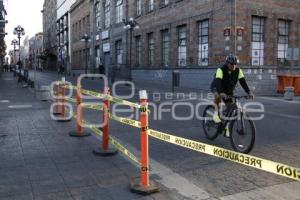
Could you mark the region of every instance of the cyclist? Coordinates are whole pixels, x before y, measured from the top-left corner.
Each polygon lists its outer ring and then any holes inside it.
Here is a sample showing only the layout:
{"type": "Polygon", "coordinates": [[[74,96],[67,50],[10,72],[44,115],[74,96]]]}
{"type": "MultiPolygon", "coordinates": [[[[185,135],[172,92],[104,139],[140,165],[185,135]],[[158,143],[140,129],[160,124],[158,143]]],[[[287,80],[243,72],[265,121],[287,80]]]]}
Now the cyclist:
{"type": "MultiPolygon", "coordinates": [[[[214,79],[211,85],[211,90],[214,94],[215,98],[214,102],[217,107],[217,111],[214,113],[213,120],[217,125],[218,123],[218,132],[222,131],[223,130],[219,130],[221,122],[219,111],[220,109],[220,104],[222,100],[223,98],[223,100],[226,105],[226,107],[232,103],[232,101],[233,100],[225,98],[228,96],[232,96],[234,91],[238,81],[242,87],[247,94],[248,94],[250,98],[254,98],[254,96],[250,90],[244,76],[242,69],[237,66],[239,62],[238,57],[233,54],[229,54],[226,59],[226,60],[225,64],[221,67],[217,69],[214,79]]],[[[229,138],[229,129],[230,128],[226,127],[225,132],[225,136],[229,138]]]]}

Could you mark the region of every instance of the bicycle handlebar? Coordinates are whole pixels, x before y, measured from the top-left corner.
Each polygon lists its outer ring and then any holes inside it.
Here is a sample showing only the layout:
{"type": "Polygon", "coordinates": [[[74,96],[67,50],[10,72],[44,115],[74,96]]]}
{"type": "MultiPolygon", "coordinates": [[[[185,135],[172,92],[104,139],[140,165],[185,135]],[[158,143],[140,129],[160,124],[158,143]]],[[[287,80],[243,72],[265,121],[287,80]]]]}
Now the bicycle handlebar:
{"type": "Polygon", "coordinates": [[[252,98],[248,95],[237,96],[233,95],[234,96],[231,95],[224,98],[227,100],[230,99],[238,100],[243,99],[247,99],[245,100],[250,99],[252,98]]]}

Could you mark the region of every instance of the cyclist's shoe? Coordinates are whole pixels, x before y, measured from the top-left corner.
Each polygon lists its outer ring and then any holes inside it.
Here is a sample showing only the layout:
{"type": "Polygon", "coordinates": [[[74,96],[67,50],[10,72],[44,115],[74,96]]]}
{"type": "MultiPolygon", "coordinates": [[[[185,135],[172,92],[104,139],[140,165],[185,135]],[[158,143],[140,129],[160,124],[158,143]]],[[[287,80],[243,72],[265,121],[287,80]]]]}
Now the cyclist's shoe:
{"type": "Polygon", "coordinates": [[[215,115],[214,113],[213,120],[216,124],[220,124],[221,122],[221,121],[220,117],[218,113],[216,113],[215,115]]]}
{"type": "Polygon", "coordinates": [[[230,132],[229,127],[227,127],[225,128],[224,137],[229,138],[230,136],[230,132]]]}

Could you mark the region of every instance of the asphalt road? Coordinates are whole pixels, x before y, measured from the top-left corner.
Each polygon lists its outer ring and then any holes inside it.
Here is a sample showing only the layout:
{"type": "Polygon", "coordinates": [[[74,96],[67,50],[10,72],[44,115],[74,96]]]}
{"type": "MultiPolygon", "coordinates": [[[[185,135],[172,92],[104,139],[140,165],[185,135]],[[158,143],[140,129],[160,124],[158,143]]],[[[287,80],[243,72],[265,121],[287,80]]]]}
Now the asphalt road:
{"type": "MultiPolygon", "coordinates": [[[[151,138],[149,147],[151,160],[159,168],[162,166],[170,170],[171,173],[179,176],[194,186],[202,188],[209,193],[215,196],[220,197],[280,184],[292,182],[292,180],[234,163],[186,149],[151,138]]],[[[300,101],[286,102],[280,97],[258,97],[254,100],[263,104],[265,110],[263,119],[255,122],[257,132],[255,146],[250,154],[263,158],[290,165],[296,167],[300,167],[300,127],[299,123],[300,119],[300,101]]],[[[164,112],[161,120],[156,120],[150,117],[150,127],[153,129],[189,139],[202,142],[229,149],[232,149],[229,139],[220,136],[214,141],[210,141],[205,138],[202,128],[201,121],[195,118],[188,120],[177,121],[173,119],[170,112],[164,112]]],[[[138,154],[140,146],[139,130],[116,122],[111,122],[111,134],[117,138],[131,150],[138,154]]],[[[60,78],[57,73],[43,72],[37,72],[37,82],[41,85],[46,85],[55,80],[60,78]]],[[[157,106],[167,101],[176,102],[188,102],[194,106],[198,103],[204,101],[199,99],[195,100],[191,99],[186,95],[183,100],[182,97],[169,99],[163,98],[156,102],[157,106]]],[[[155,100],[153,93],[160,93],[163,97],[165,92],[170,90],[163,87],[155,87],[148,85],[141,85],[149,91],[150,103],[155,100]]],[[[100,80],[91,80],[85,80],[83,88],[101,91],[102,84],[100,80]]],[[[176,108],[176,113],[180,116],[187,116],[190,110],[186,107],[180,106],[176,108]]],[[[93,111],[88,111],[85,115],[89,120],[93,121],[100,114],[93,111]]],[[[127,86],[122,86],[118,88],[118,94],[128,94],[131,92],[127,86]]],[[[129,101],[138,102],[138,86],[135,91],[135,95],[129,101]]],[[[151,173],[159,175],[161,169],[155,169],[153,168],[151,173]]],[[[66,78],[75,84],[75,78],[71,77],[66,78]]],[[[198,112],[203,113],[203,106],[198,112]]],[[[153,108],[151,114],[155,114],[153,108]]],[[[188,90],[184,92],[188,95],[188,90]]],[[[167,106],[164,108],[169,108],[172,106],[167,106]]]]}

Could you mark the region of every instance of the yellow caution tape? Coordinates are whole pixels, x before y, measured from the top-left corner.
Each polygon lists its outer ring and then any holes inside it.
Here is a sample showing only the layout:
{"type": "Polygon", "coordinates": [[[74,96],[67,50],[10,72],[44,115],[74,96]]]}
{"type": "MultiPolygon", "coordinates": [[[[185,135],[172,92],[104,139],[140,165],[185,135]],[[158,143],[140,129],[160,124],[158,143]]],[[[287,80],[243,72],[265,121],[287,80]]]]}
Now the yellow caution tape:
{"type": "Polygon", "coordinates": [[[280,163],[264,159],[249,155],[240,153],[222,148],[191,140],[161,132],[150,129],[148,130],[149,135],[157,139],[170,143],[186,148],[194,150],[203,153],[213,156],[221,158],[237,163],[248,166],[265,171],[282,176],[292,179],[296,180],[300,180],[300,168],[293,167],[280,163]]]}
{"type": "MultiPolygon", "coordinates": [[[[109,136],[109,140],[116,148],[117,149],[130,159],[136,163],[140,165],[141,164],[138,158],[132,153],[127,149],[119,142],[113,137],[111,136],[109,136]]],[[[96,134],[102,137],[103,133],[101,130],[93,126],[91,126],[90,129],[96,134]]],[[[86,123],[85,121],[84,123],[86,123]]],[[[87,126],[89,126],[88,124],[87,126]]]]}
{"type": "MultiPolygon", "coordinates": [[[[258,169],[268,172],[295,180],[300,180],[300,168],[293,167],[288,165],[257,157],[229,150],[211,145],[191,140],[184,138],[161,132],[155,130],[149,129],[148,132],[150,136],[163,141],[180,146],[186,148],[212,156],[217,157],[247,166],[258,169]]],[[[113,145],[125,155],[135,162],[139,164],[141,163],[136,157],[117,141],[114,138],[110,137],[110,140],[113,145]]],[[[133,120],[117,116],[110,114],[110,118],[114,120],[134,127],[141,128],[140,122],[133,120]]],[[[90,128],[96,133],[102,136],[102,132],[98,129],[91,126],[90,128]]],[[[91,105],[91,108],[95,109],[95,105],[91,105]]],[[[76,118],[76,115],[73,116],[76,118]]]]}
{"type": "Polygon", "coordinates": [[[131,107],[140,108],[140,105],[135,103],[130,102],[116,97],[110,96],[112,95],[107,95],[100,93],[98,93],[93,91],[82,89],[82,93],[88,95],[98,98],[101,98],[106,99],[115,103],[117,103],[129,106],[131,107]]]}
{"type": "MultiPolygon", "coordinates": [[[[132,107],[138,108],[139,110],[140,106],[140,105],[136,103],[131,103],[133,102],[128,101],[115,97],[114,97],[110,95],[106,95],[102,93],[99,93],[94,91],[83,89],[81,89],[81,92],[84,94],[94,97],[99,98],[106,99],[115,103],[117,103],[125,105],[132,107]]],[[[76,90],[77,88],[76,86],[66,85],[64,86],[69,89],[73,89],[76,90]]]]}
{"type": "Polygon", "coordinates": [[[84,107],[87,108],[97,110],[103,111],[103,105],[91,105],[87,103],[85,103],[84,107]]]}
{"type": "Polygon", "coordinates": [[[77,90],[77,87],[72,85],[66,84],[63,86],[67,89],[77,90]]]}
{"type": "Polygon", "coordinates": [[[108,95],[107,96],[107,100],[111,101],[115,103],[126,105],[132,107],[138,108],[139,110],[140,106],[141,105],[134,103],[130,102],[119,98],[108,95]]]}
{"type": "Polygon", "coordinates": [[[110,113],[110,119],[112,119],[121,123],[129,125],[137,128],[141,128],[141,123],[138,121],[133,120],[126,118],[120,117],[113,115],[110,113]]]}
{"type": "MultiPolygon", "coordinates": [[[[99,105],[84,103],[83,106],[85,108],[97,110],[103,111],[103,105],[99,105]]],[[[71,102],[73,103],[77,103],[77,100],[73,98],[66,98],[66,100],[71,102]]]]}
{"type": "MultiPolygon", "coordinates": [[[[109,138],[109,140],[115,147],[117,149],[121,152],[127,157],[137,164],[140,165],[141,165],[140,161],[132,152],[127,149],[119,142],[115,138],[110,135],[109,138]]],[[[92,125],[87,122],[88,121],[83,120],[83,123],[89,128],[96,134],[102,137],[103,136],[103,132],[99,129],[92,125]]],[[[75,115],[74,113],[73,116],[76,120],[77,116],[76,113],[75,115]]]]}
{"type": "Polygon", "coordinates": [[[73,103],[77,103],[77,100],[73,98],[66,98],[67,101],[69,101],[73,103]]]}
{"type": "Polygon", "coordinates": [[[104,99],[106,96],[105,94],[99,93],[93,91],[82,89],[81,91],[82,93],[93,97],[100,98],[104,99]]]}

